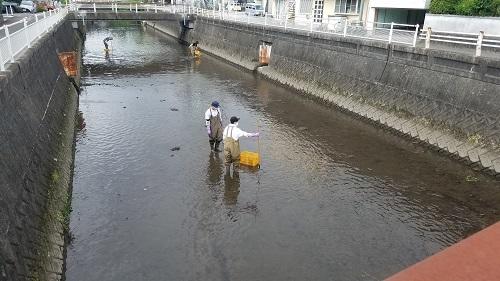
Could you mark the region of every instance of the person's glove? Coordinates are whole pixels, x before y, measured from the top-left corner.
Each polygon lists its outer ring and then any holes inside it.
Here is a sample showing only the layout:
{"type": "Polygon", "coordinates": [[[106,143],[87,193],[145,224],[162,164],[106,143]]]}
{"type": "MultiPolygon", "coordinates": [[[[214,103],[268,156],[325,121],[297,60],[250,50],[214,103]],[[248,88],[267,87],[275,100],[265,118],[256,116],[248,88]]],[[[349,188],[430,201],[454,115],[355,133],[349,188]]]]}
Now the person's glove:
{"type": "Polygon", "coordinates": [[[209,126],[207,126],[207,132],[210,137],[211,134],[211,127],[209,126]]]}

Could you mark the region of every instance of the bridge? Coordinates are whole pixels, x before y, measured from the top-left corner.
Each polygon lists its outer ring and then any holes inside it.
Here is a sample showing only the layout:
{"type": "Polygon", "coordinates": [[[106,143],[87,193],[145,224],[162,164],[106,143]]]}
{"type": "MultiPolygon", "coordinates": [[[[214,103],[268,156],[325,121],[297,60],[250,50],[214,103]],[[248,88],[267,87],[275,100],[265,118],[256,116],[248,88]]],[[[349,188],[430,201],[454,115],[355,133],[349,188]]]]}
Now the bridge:
{"type": "Polygon", "coordinates": [[[154,21],[171,20],[174,18],[168,16],[178,13],[182,13],[185,15],[192,10],[189,8],[181,8],[174,6],[166,6],[137,4],[97,3],[91,3],[87,4],[73,4],[70,9],[73,11],[76,17],[73,20],[77,19],[85,21],[104,20],[122,20],[143,21],[147,20],[154,21]]]}

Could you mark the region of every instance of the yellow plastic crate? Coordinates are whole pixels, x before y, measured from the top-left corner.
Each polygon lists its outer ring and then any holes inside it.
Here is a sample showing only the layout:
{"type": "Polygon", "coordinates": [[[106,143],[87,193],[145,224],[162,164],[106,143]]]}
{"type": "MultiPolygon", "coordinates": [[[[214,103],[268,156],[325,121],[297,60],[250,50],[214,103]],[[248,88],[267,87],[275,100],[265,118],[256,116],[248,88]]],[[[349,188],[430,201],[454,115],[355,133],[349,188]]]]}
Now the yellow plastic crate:
{"type": "Polygon", "coordinates": [[[259,166],[260,164],[260,157],[258,153],[254,152],[246,151],[242,151],[240,154],[240,164],[243,165],[253,167],[259,166]]]}

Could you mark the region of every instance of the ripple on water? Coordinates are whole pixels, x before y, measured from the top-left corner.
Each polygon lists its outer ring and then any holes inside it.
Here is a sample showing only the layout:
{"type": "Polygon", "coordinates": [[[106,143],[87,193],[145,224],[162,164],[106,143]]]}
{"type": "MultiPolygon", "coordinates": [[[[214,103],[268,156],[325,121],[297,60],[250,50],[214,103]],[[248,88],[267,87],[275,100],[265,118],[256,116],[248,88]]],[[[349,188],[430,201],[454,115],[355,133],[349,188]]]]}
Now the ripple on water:
{"type": "MultiPolygon", "coordinates": [[[[83,82],[85,88],[79,102],[87,126],[78,134],[75,164],[73,208],[71,230],[76,238],[68,251],[66,280],[330,280],[334,275],[337,280],[379,280],[443,248],[497,220],[500,197],[496,181],[477,175],[479,181],[471,184],[463,179],[469,170],[345,115],[205,55],[199,63],[192,62],[185,47],[135,25],[127,27],[103,27],[89,30],[85,44],[83,82]],[[237,175],[226,175],[223,157],[209,152],[203,114],[212,100],[218,100],[222,106],[224,123],[232,114],[241,117],[240,127],[251,132],[259,130],[262,167],[259,171],[243,170],[237,175]],[[102,38],[112,35],[114,39],[112,52],[107,57],[102,50],[102,38]]],[[[258,151],[256,140],[242,139],[240,144],[245,150],[258,151]]]]}

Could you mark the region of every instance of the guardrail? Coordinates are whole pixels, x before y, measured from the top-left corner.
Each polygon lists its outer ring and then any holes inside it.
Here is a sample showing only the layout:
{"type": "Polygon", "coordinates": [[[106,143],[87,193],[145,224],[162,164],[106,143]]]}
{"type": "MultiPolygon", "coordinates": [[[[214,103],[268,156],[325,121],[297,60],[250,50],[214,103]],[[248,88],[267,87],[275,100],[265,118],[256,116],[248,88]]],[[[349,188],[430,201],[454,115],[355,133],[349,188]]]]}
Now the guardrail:
{"type": "Polygon", "coordinates": [[[419,25],[411,25],[392,23],[382,23],[376,22],[363,25],[349,21],[345,21],[341,23],[322,22],[315,22],[313,15],[301,15],[307,16],[305,20],[298,20],[290,19],[284,15],[277,18],[265,13],[261,16],[253,16],[242,12],[214,9],[207,9],[183,5],[170,5],[166,6],[154,4],[132,4],[110,3],[103,4],[89,3],[90,4],[74,3],[71,9],[75,11],[84,10],[88,12],[111,11],[115,13],[124,12],[133,12],[137,13],[148,12],[168,12],[176,14],[179,13],[185,15],[190,14],[194,14],[198,16],[212,18],[218,18],[226,21],[243,22],[256,25],[282,27],[286,30],[291,29],[307,31],[313,33],[324,33],[340,35],[340,36],[366,39],[406,45],[415,46],[418,38],[419,25]]]}
{"type": "Polygon", "coordinates": [[[283,16],[278,19],[273,17],[266,13],[262,16],[253,16],[248,13],[231,11],[219,11],[188,7],[187,13],[189,13],[210,18],[218,18],[222,20],[238,22],[244,22],[248,24],[253,24],[265,26],[270,26],[281,27],[285,30],[289,29],[294,30],[301,30],[313,33],[318,33],[335,34],[345,37],[349,37],[373,40],[406,45],[415,46],[418,38],[419,25],[411,25],[392,23],[386,23],[374,22],[363,25],[345,20],[346,21],[333,23],[329,22],[315,22],[313,15],[306,15],[310,19],[299,20],[293,19],[283,16]]]}
{"type": "Polygon", "coordinates": [[[31,47],[34,41],[38,40],[41,36],[52,28],[57,23],[64,18],[68,11],[67,9],[55,9],[57,10],[42,13],[40,14],[35,14],[35,21],[29,24],[26,18],[14,23],[0,27],[0,32],[4,33],[4,37],[0,38],[0,70],[5,72],[5,65],[10,62],[11,63],[15,62],[16,56],[24,50],[31,47]]]}
{"type": "Polygon", "coordinates": [[[475,56],[481,56],[483,47],[491,48],[500,50],[500,35],[485,34],[484,32],[474,33],[465,33],[433,30],[430,26],[426,29],[423,29],[420,35],[420,39],[425,41],[425,47],[426,49],[430,48],[432,41],[436,42],[451,43],[449,44],[468,46],[476,46],[475,56]]]}

